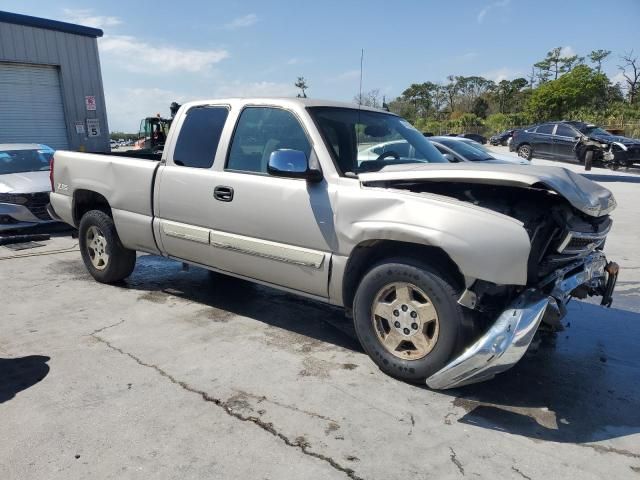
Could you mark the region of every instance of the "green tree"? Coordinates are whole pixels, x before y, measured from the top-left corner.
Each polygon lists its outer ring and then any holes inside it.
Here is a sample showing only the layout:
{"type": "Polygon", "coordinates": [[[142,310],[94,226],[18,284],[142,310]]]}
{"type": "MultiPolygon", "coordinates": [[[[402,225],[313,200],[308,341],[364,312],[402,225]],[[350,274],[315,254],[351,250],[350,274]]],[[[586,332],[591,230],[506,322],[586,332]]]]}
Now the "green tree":
{"type": "Polygon", "coordinates": [[[602,62],[612,53],[610,50],[598,49],[599,50],[594,50],[589,53],[588,56],[590,60],[596,67],[596,71],[599,73],[601,72],[602,62]]]}
{"type": "Polygon", "coordinates": [[[609,81],[605,74],[599,73],[585,65],[579,65],[570,72],[553,81],[546,82],[533,91],[527,103],[526,110],[534,121],[541,121],[564,118],[569,112],[585,106],[594,106],[599,99],[606,96],[606,91],[609,81]]]}
{"type": "Polygon", "coordinates": [[[472,109],[472,113],[478,117],[482,118],[486,118],[489,110],[489,104],[486,99],[482,97],[477,97],[474,101],[472,109]]]}

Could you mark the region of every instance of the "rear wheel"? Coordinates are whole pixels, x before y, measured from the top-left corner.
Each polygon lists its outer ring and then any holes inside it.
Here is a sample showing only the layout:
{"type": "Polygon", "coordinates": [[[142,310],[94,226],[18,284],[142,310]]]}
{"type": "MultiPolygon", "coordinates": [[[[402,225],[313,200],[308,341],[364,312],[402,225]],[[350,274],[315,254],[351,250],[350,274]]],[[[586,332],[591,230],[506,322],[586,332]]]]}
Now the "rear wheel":
{"type": "Polygon", "coordinates": [[[355,328],[359,339],[366,352],[382,371],[396,378],[413,383],[423,383],[430,376],[442,368],[454,356],[461,342],[465,315],[462,308],[457,302],[456,290],[446,276],[426,265],[411,259],[394,259],[375,266],[364,276],[357,290],[353,310],[355,328]]]}
{"type": "Polygon", "coordinates": [[[531,146],[527,144],[523,144],[518,147],[517,152],[518,156],[519,156],[526,159],[527,160],[531,160],[533,156],[533,152],[531,146]]]}
{"type": "Polygon", "coordinates": [[[81,217],[78,236],[82,258],[87,269],[96,280],[103,283],[113,283],[122,280],[130,275],[135,267],[136,259],[136,252],[128,249],[123,246],[119,238],[111,217],[101,210],[91,210],[81,217]]]}

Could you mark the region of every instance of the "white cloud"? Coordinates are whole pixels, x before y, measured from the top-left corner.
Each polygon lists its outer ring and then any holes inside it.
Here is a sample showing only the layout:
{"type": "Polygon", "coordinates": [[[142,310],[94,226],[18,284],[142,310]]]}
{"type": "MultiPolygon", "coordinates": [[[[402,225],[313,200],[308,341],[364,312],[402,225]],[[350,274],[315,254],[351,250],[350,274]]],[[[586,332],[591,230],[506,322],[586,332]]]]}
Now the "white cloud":
{"type": "Polygon", "coordinates": [[[253,82],[245,82],[236,80],[231,82],[220,84],[214,88],[214,96],[217,97],[287,97],[296,96],[297,90],[293,83],[289,84],[265,81],[253,82]]]}
{"type": "Polygon", "coordinates": [[[483,23],[485,17],[491,10],[499,8],[503,8],[509,5],[510,0],[500,0],[495,2],[494,2],[487,5],[481,9],[477,16],[478,23],[483,23]]]}
{"type": "Polygon", "coordinates": [[[576,55],[576,53],[572,47],[570,46],[565,46],[561,48],[561,52],[560,53],[561,57],[570,57],[576,55]]]}
{"type": "Polygon", "coordinates": [[[100,49],[104,56],[105,61],[112,60],[126,70],[142,73],[164,73],[173,71],[182,72],[199,72],[229,57],[229,52],[223,49],[202,50],[177,48],[173,46],[159,46],[150,44],[130,36],[106,36],[99,40],[100,49]]]}
{"type": "Polygon", "coordinates": [[[121,24],[122,22],[119,17],[111,16],[106,16],[94,15],[92,9],[72,9],[67,8],[63,9],[64,19],[69,22],[96,28],[103,28],[116,26],[121,24]]]}
{"type": "Polygon", "coordinates": [[[227,29],[235,29],[247,27],[254,25],[259,20],[256,14],[251,13],[234,19],[230,22],[224,25],[227,29]]]}
{"type": "Polygon", "coordinates": [[[481,76],[493,81],[498,82],[504,80],[508,80],[523,76],[523,73],[521,71],[512,69],[508,67],[503,67],[498,69],[492,70],[481,74],[481,76]]]}

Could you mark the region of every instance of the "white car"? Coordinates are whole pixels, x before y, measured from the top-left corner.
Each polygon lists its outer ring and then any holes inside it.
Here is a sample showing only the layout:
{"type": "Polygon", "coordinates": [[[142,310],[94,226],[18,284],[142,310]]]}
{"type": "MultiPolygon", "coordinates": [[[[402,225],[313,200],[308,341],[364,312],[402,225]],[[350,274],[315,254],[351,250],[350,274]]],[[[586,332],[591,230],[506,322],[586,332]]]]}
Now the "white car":
{"type": "Polygon", "coordinates": [[[52,220],[47,210],[51,188],[50,179],[50,163],[54,150],[45,145],[37,144],[0,144],[0,232],[38,225],[52,220]]]}

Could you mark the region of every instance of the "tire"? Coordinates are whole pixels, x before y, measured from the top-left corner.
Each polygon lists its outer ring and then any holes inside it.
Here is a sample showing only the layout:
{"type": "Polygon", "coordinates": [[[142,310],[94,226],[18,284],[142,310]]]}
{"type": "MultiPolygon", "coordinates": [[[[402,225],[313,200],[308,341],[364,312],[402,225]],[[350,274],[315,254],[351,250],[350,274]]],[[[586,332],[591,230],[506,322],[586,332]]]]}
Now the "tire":
{"type": "Polygon", "coordinates": [[[528,144],[523,144],[517,147],[517,155],[530,161],[533,157],[533,151],[530,145],[528,144]]]}
{"type": "Polygon", "coordinates": [[[79,244],[82,258],[87,269],[94,279],[102,283],[113,283],[121,281],[132,273],[136,262],[136,251],[127,249],[123,246],[119,238],[112,218],[104,212],[99,210],[92,210],[83,215],[79,227],[79,244]]]}
{"type": "Polygon", "coordinates": [[[391,376],[410,383],[424,383],[426,379],[446,365],[460,349],[466,322],[464,309],[457,302],[457,293],[451,282],[441,273],[427,265],[411,259],[391,259],[375,266],[364,275],[358,287],[354,301],[353,316],[356,333],[365,351],[381,370],[391,376]],[[409,286],[409,301],[405,304],[406,298],[405,285],[409,286]],[[435,315],[435,321],[428,317],[435,315]]]}
{"type": "Polygon", "coordinates": [[[589,171],[592,169],[594,152],[592,151],[594,150],[590,150],[586,152],[585,151],[584,160],[585,171],[589,171]]]}

